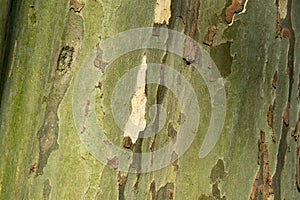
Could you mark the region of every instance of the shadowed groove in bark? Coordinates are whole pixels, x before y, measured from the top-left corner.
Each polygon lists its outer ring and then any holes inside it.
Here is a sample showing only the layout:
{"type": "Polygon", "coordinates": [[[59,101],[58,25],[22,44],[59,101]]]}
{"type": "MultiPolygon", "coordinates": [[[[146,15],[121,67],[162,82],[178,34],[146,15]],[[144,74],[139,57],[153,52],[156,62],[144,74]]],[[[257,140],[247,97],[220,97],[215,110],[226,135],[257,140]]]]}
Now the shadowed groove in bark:
{"type": "Polygon", "coordinates": [[[5,87],[5,83],[8,77],[9,71],[12,63],[13,51],[13,49],[10,49],[13,45],[16,35],[16,28],[18,28],[13,25],[18,23],[17,22],[18,15],[23,15],[18,12],[20,10],[19,8],[21,4],[21,1],[14,0],[10,0],[8,8],[7,19],[4,30],[5,30],[4,37],[0,39],[3,39],[3,47],[1,47],[0,56],[0,107],[1,109],[2,101],[2,96],[4,91],[3,91],[5,87]]]}
{"type": "MultiPolygon", "coordinates": [[[[289,0],[288,2],[287,9],[287,13],[286,18],[282,21],[282,26],[288,28],[290,32],[289,44],[288,57],[288,64],[287,64],[289,80],[288,97],[287,103],[288,105],[291,101],[292,91],[293,87],[294,71],[294,55],[295,39],[295,35],[292,24],[292,5],[293,1],[289,0]]],[[[282,130],[277,157],[277,161],[276,170],[274,175],[272,179],[274,191],[274,199],[277,200],[281,200],[281,176],[285,163],[285,157],[287,150],[287,138],[288,132],[289,130],[288,125],[283,125],[282,130]]]]}

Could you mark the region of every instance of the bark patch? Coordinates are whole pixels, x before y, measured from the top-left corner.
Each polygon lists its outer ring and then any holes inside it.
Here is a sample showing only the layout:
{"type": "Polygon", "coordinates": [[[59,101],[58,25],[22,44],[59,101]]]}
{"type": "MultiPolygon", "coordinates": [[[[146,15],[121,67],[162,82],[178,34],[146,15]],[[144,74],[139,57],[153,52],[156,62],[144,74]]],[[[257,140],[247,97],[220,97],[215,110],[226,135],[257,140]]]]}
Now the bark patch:
{"type": "Polygon", "coordinates": [[[197,199],[202,200],[226,200],[226,196],[224,194],[224,197],[221,193],[219,186],[220,183],[225,181],[226,179],[227,173],[225,170],[225,168],[224,163],[222,159],[218,159],[217,163],[214,165],[211,171],[210,176],[210,182],[212,186],[212,190],[210,194],[203,194],[197,199]]]}
{"type": "Polygon", "coordinates": [[[158,0],[156,1],[155,12],[155,23],[158,24],[165,24],[163,23],[169,24],[169,20],[171,16],[171,0],[158,0]]]}
{"type": "Polygon", "coordinates": [[[276,100],[275,99],[273,103],[269,105],[269,109],[267,113],[267,121],[268,125],[272,130],[272,140],[275,144],[276,142],[276,134],[274,128],[274,113],[276,104],[276,100]]]}
{"type": "Polygon", "coordinates": [[[272,180],[270,174],[270,167],[269,156],[268,147],[266,142],[265,133],[266,132],[262,131],[260,133],[260,138],[258,141],[258,158],[257,162],[260,167],[253,184],[251,193],[249,199],[249,200],[260,199],[272,199],[274,198],[274,194],[272,184],[272,180]]]}
{"type": "Polygon", "coordinates": [[[85,4],[79,1],[75,0],[70,0],[69,3],[69,7],[70,11],[72,9],[76,12],[80,12],[83,8],[85,4]]]}
{"type": "Polygon", "coordinates": [[[174,183],[168,183],[165,185],[161,187],[156,191],[156,188],[155,181],[153,181],[150,186],[150,190],[152,193],[152,200],[162,200],[160,199],[169,200],[174,199],[175,196],[174,191],[174,183]]]}
{"type": "Polygon", "coordinates": [[[50,195],[51,193],[52,187],[48,178],[45,182],[44,180],[43,187],[43,198],[44,200],[48,200],[50,199],[50,195]]]}
{"type": "Polygon", "coordinates": [[[209,46],[212,46],[214,37],[215,36],[217,31],[217,27],[215,25],[211,25],[208,30],[207,36],[206,34],[204,41],[203,42],[203,43],[209,46]]]}
{"type": "Polygon", "coordinates": [[[242,12],[244,9],[245,4],[246,6],[247,0],[232,0],[231,5],[229,5],[226,9],[226,13],[225,11],[226,17],[226,22],[229,24],[231,24],[233,20],[234,14],[242,12]]]}
{"type": "Polygon", "coordinates": [[[46,101],[46,110],[42,126],[40,128],[37,134],[39,141],[39,157],[37,171],[36,175],[40,175],[43,174],[43,169],[46,165],[49,157],[52,151],[56,150],[59,146],[57,141],[59,132],[59,119],[57,114],[59,106],[67,91],[70,85],[75,69],[74,65],[76,60],[79,55],[84,29],[82,16],[70,9],[67,14],[67,19],[65,25],[63,36],[62,48],[58,57],[57,62],[53,64],[52,81],[51,79],[52,84],[51,89],[46,101]]]}
{"type": "Polygon", "coordinates": [[[220,72],[221,76],[225,78],[231,74],[231,69],[233,58],[233,57],[230,52],[232,42],[227,42],[216,46],[212,46],[210,50],[210,55],[213,60],[218,68],[218,69],[220,72]]]}

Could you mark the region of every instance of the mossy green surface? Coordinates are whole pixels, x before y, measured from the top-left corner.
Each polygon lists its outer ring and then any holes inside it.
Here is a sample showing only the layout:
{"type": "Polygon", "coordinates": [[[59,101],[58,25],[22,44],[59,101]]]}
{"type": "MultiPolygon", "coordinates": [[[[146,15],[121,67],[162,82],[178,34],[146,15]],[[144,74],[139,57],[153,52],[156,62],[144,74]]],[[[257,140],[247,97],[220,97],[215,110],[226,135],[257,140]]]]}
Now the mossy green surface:
{"type": "MultiPolygon", "coordinates": [[[[191,84],[197,95],[201,112],[199,127],[192,145],[176,163],[154,172],[139,175],[129,174],[124,193],[125,199],[151,199],[150,184],[155,179],[157,191],[168,183],[174,183],[174,199],[207,199],[212,190],[210,179],[211,171],[219,159],[223,160],[224,170],[228,174],[218,186],[221,197],[226,195],[226,199],[249,199],[253,183],[258,169],[257,158],[258,151],[257,142],[260,136],[260,130],[265,130],[272,176],[275,171],[278,149],[282,127],[282,117],[288,94],[288,76],[285,72],[289,45],[287,39],[275,38],[276,20],[276,8],[275,3],[257,0],[247,2],[247,13],[236,15],[232,26],[219,24],[215,43],[222,46],[221,55],[206,47],[203,47],[212,53],[224,79],[227,97],[227,112],[223,131],[217,144],[210,154],[203,159],[198,159],[199,150],[207,130],[211,114],[209,92],[202,77],[191,66],[187,67],[183,59],[170,53],[164,62],[182,74],[191,84]],[[267,110],[276,95],[276,104],[274,123],[278,142],[272,143],[271,130],[267,124],[267,110]],[[275,91],[271,86],[274,70],[278,71],[278,86],[275,91]],[[219,66],[224,61],[230,66],[219,66]]],[[[0,199],[42,199],[44,183],[48,178],[51,188],[50,199],[114,199],[118,198],[117,172],[103,165],[87,152],[80,140],[73,121],[72,110],[73,80],[59,108],[60,130],[58,142],[60,148],[52,153],[42,176],[29,175],[30,168],[38,160],[38,139],[36,134],[42,123],[46,104],[43,100],[49,93],[51,69],[56,63],[60,48],[66,14],[68,10],[68,2],[60,2],[52,1],[39,1],[38,6],[31,2],[20,1],[20,10],[17,20],[15,36],[12,41],[11,58],[10,72],[5,86],[4,97],[2,101],[0,143],[0,199]]],[[[88,0],[82,12],[85,29],[80,56],[76,66],[78,71],[86,56],[95,49],[96,44],[118,33],[132,28],[153,26],[155,1],[114,1],[104,0],[100,1],[88,0]]],[[[124,55],[111,64],[102,78],[103,90],[101,99],[99,93],[96,100],[99,123],[103,125],[107,137],[116,145],[122,146],[123,132],[115,125],[110,106],[113,89],[121,76],[133,67],[140,65],[143,52],[147,52],[148,61],[154,63],[163,63],[164,52],[151,50],[139,50],[124,55]]],[[[174,95],[165,89],[161,103],[169,113],[164,127],[157,136],[155,148],[162,148],[166,142],[172,142],[168,135],[168,125],[171,121],[176,131],[179,126],[180,109],[174,95]]],[[[224,1],[201,1],[198,27],[200,40],[204,39],[209,26],[216,22],[216,13],[221,14],[225,6],[224,1]]],[[[300,197],[295,184],[295,154],[292,150],[286,154],[286,166],[283,170],[282,179],[282,199],[296,199],[300,197]]],[[[152,84],[147,88],[148,94],[147,109],[157,101],[156,92],[159,86],[152,84]]],[[[299,19],[294,11],[293,23],[296,36],[295,55],[299,53],[299,19]]],[[[291,107],[295,110],[299,108],[299,99],[294,91],[291,107]]],[[[142,150],[148,152],[153,140],[150,138],[143,141],[142,150]]],[[[295,141],[288,135],[288,142],[290,149],[295,150],[295,141]]],[[[182,32],[182,24],[178,21],[173,28],[182,32]]],[[[291,126],[294,126],[296,114],[291,112],[291,126]]],[[[295,76],[294,89],[300,79],[295,76]]],[[[296,55],[295,66],[299,66],[299,59],[296,55]]],[[[295,67],[295,74],[299,73],[299,68],[295,67]]]]}

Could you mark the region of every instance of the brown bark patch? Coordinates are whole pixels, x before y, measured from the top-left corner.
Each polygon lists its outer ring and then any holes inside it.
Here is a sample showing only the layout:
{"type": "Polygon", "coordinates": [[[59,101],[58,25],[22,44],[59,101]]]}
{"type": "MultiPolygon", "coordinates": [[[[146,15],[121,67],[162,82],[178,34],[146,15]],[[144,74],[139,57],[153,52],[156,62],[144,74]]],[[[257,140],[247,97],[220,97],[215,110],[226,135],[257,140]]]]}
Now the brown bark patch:
{"type": "Polygon", "coordinates": [[[244,10],[243,9],[246,1],[247,0],[243,0],[239,2],[238,0],[232,0],[231,6],[230,4],[226,9],[226,13],[225,11],[226,17],[226,19],[225,17],[227,23],[230,24],[232,22],[234,14],[239,13],[244,10]]]}
{"type": "Polygon", "coordinates": [[[103,72],[104,72],[105,68],[108,64],[108,62],[103,61],[102,55],[103,57],[103,51],[100,46],[99,44],[100,43],[96,44],[96,58],[94,59],[94,63],[93,61],[95,67],[99,69],[103,72]]]}
{"type": "Polygon", "coordinates": [[[209,46],[212,46],[214,37],[215,36],[217,31],[217,27],[215,25],[211,25],[208,30],[207,36],[206,34],[204,41],[203,42],[203,43],[209,46]]]}
{"type": "Polygon", "coordinates": [[[273,76],[272,85],[272,86],[275,90],[277,88],[278,78],[278,74],[277,70],[276,70],[273,76]]]}
{"type": "Polygon", "coordinates": [[[258,172],[254,181],[249,199],[252,200],[256,199],[259,194],[263,196],[263,199],[273,199],[274,195],[273,189],[272,186],[272,180],[270,174],[270,168],[269,155],[268,148],[265,136],[265,132],[261,130],[260,134],[260,138],[258,141],[258,159],[257,161],[260,166],[260,168],[258,172]],[[260,185],[258,184],[261,183],[260,185]]]}
{"type": "Polygon", "coordinates": [[[300,133],[300,121],[299,118],[296,124],[295,130],[293,131],[292,132],[292,137],[294,137],[295,141],[299,141],[298,140],[300,133]]]}
{"type": "Polygon", "coordinates": [[[113,158],[108,160],[107,163],[107,165],[111,167],[113,169],[117,169],[118,167],[118,159],[116,156],[114,157],[113,158]]]}
{"type": "Polygon", "coordinates": [[[287,104],[284,111],[283,116],[283,121],[285,126],[288,126],[289,124],[289,115],[290,107],[290,103],[287,103],[287,104]]]}
{"type": "Polygon", "coordinates": [[[126,148],[131,149],[131,148],[133,144],[131,138],[128,136],[127,136],[123,138],[123,147],[126,148]]]}
{"type": "Polygon", "coordinates": [[[79,1],[75,0],[70,0],[69,3],[69,7],[70,11],[72,9],[76,12],[80,12],[83,8],[85,4],[79,1]]]}
{"type": "Polygon", "coordinates": [[[38,164],[39,163],[35,162],[31,165],[29,172],[29,175],[31,175],[35,173],[37,169],[38,164]]]}

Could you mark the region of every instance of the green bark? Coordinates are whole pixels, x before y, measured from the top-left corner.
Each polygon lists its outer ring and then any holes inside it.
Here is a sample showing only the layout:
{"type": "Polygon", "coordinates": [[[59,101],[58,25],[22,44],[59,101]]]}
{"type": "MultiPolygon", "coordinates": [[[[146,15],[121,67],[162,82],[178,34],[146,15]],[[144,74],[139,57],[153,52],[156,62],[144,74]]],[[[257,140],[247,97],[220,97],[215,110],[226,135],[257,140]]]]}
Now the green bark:
{"type": "MultiPolygon", "coordinates": [[[[0,62],[5,68],[5,83],[1,102],[0,161],[0,199],[162,199],[249,199],[254,190],[255,199],[300,199],[300,194],[296,183],[297,151],[298,143],[292,135],[300,119],[299,115],[300,18],[299,14],[300,4],[295,0],[288,0],[286,17],[277,23],[279,1],[248,0],[245,13],[236,11],[232,25],[226,22],[226,8],[231,5],[231,1],[197,0],[171,0],[171,17],[168,25],[164,24],[159,26],[182,32],[194,38],[210,55],[216,64],[225,82],[227,105],[225,124],[217,144],[205,158],[199,159],[199,151],[209,124],[211,114],[209,92],[202,77],[185,60],[171,53],[150,49],[131,52],[119,58],[106,69],[101,80],[102,87],[97,89],[96,108],[99,124],[102,124],[106,135],[113,144],[123,148],[123,131],[115,124],[110,105],[113,89],[120,77],[134,67],[140,65],[145,50],[148,63],[166,64],[176,70],[189,81],[197,96],[201,112],[199,126],[193,143],[179,159],[163,169],[147,173],[124,173],[104,165],[91,155],[80,140],[75,125],[72,113],[72,99],[75,79],[87,56],[95,50],[96,45],[120,32],[139,27],[154,27],[154,13],[156,1],[86,0],[83,9],[76,13],[69,9],[69,1],[30,1],[13,1],[14,28],[10,27],[10,40],[5,41],[9,48],[0,48],[6,56],[0,62]],[[77,47],[76,54],[71,62],[71,72],[67,78],[57,78],[56,73],[62,48],[70,44],[77,47]],[[57,132],[46,154],[42,153],[41,135],[46,134],[46,125],[49,109],[57,115],[57,132]],[[83,18],[83,33],[78,33],[78,25],[70,26],[70,11],[83,18]],[[203,44],[212,25],[218,27],[211,46],[203,44]],[[277,83],[273,79],[276,71],[278,76],[277,83]],[[252,186],[256,180],[259,187],[252,186]],[[285,34],[278,34],[278,26],[280,31],[285,34]]],[[[154,104],[158,103],[164,106],[168,114],[163,128],[156,137],[138,140],[133,151],[138,152],[146,152],[159,149],[175,138],[183,116],[175,96],[168,88],[152,84],[147,87],[147,110],[154,104]]],[[[1,47],[3,42],[6,18],[1,16],[1,47]]],[[[5,6],[0,9],[8,12],[5,6]]]]}

